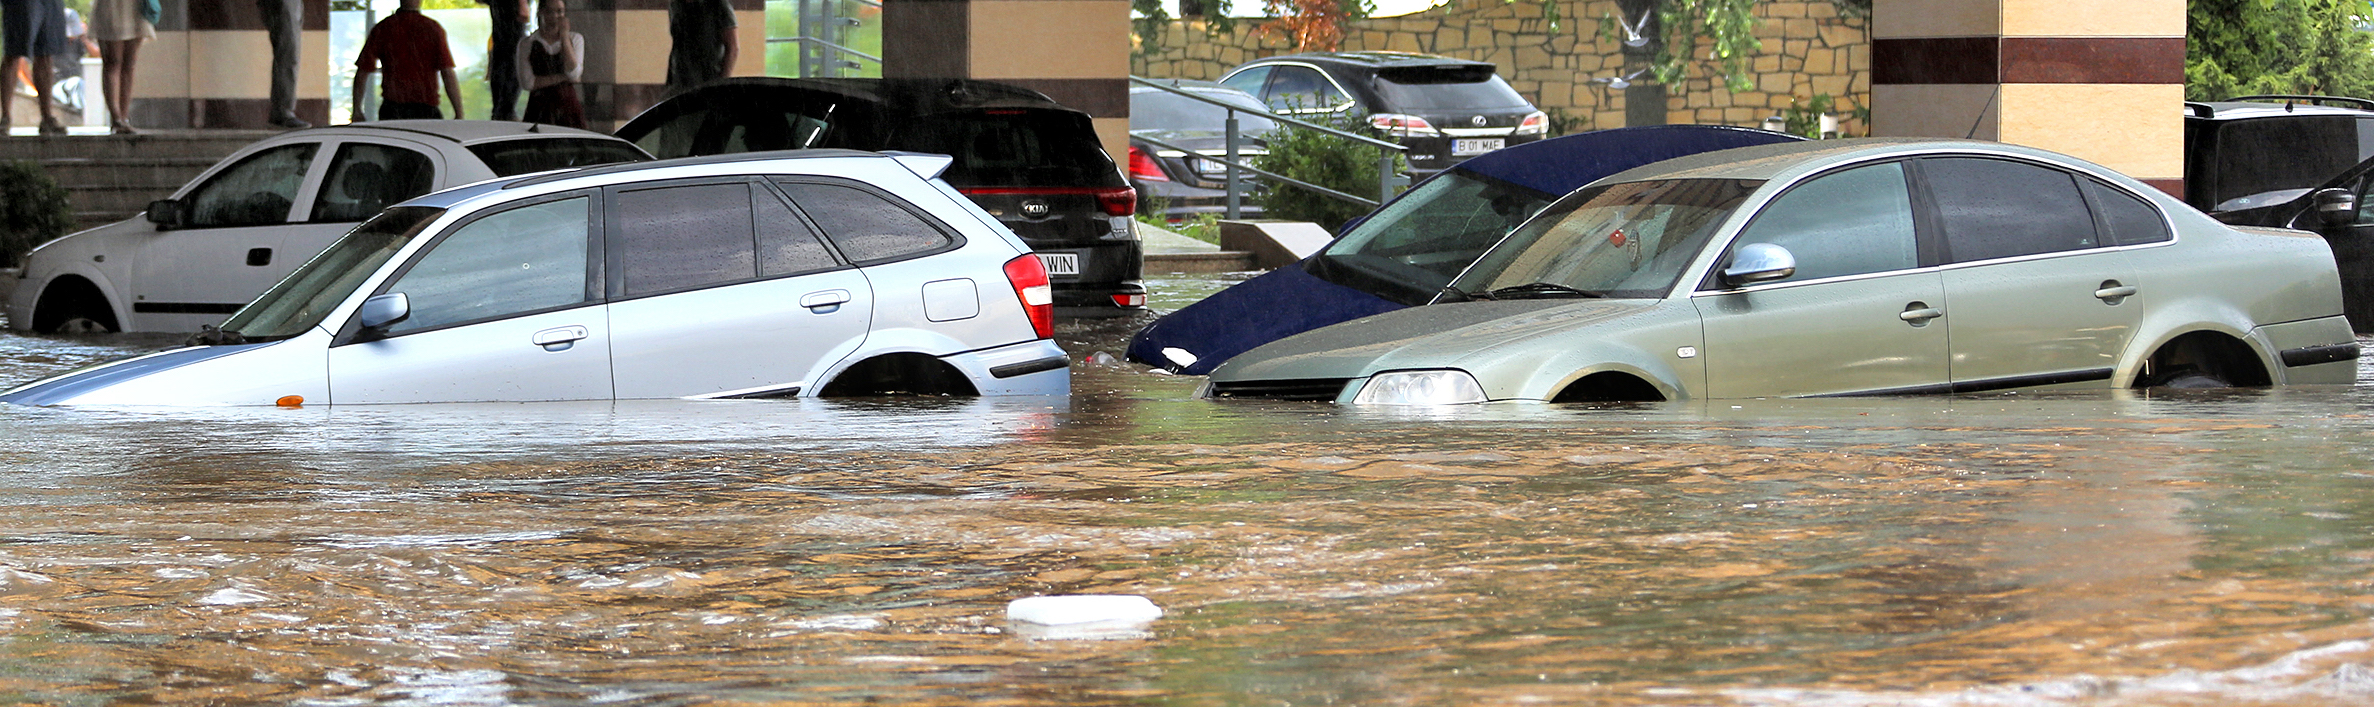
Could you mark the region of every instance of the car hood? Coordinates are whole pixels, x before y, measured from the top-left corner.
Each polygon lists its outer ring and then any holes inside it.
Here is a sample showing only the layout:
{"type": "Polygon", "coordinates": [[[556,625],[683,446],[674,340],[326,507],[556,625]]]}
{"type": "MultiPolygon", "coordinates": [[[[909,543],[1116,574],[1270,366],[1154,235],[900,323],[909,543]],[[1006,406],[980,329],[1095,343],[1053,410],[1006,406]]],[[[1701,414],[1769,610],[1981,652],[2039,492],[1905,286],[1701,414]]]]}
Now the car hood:
{"type": "Polygon", "coordinates": [[[1609,323],[1648,311],[1658,300],[1591,300],[1543,299],[1439,304],[1402,309],[1314,330],[1266,344],[1229,360],[1210,375],[1214,381],[1356,378],[1385,370],[1428,368],[1463,368],[1464,362],[1490,357],[1494,350],[1587,326],[1609,323]]]}

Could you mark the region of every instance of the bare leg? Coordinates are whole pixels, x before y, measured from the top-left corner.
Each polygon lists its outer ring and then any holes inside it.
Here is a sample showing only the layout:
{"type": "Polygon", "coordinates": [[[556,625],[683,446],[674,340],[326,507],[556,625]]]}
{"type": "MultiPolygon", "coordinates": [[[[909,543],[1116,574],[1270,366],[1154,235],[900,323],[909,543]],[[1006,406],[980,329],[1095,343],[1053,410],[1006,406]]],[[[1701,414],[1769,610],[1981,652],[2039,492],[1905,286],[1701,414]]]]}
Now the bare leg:
{"type": "Polygon", "coordinates": [[[41,134],[52,134],[61,135],[65,133],[64,125],[55,117],[52,106],[54,75],[54,66],[52,57],[45,56],[32,58],[32,78],[36,91],[40,117],[40,125],[38,129],[41,134]]]}
{"type": "Polygon", "coordinates": [[[10,57],[0,63],[0,136],[5,136],[9,128],[13,126],[13,107],[15,96],[16,71],[21,57],[10,57]]]}
{"type": "Polygon", "coordinates": [[[113,132],[124,134],[135,132],[127,118],[136,58],[140,39],[102,42],[102,90],[112,121],[113,132]]]}

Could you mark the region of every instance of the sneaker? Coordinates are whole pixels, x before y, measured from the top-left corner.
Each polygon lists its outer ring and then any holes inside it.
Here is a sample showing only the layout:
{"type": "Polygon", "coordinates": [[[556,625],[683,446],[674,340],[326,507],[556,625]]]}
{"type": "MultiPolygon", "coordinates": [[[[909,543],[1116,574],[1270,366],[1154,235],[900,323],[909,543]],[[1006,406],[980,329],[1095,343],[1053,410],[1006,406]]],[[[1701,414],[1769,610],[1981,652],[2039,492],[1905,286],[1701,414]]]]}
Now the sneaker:
{"type": "Polygon", "coordinates": [[[287,129],[302,129],[312,127],[311,123],[290,115],[285,115],[272,118],[269,122],[271,126],[287,129]]]}

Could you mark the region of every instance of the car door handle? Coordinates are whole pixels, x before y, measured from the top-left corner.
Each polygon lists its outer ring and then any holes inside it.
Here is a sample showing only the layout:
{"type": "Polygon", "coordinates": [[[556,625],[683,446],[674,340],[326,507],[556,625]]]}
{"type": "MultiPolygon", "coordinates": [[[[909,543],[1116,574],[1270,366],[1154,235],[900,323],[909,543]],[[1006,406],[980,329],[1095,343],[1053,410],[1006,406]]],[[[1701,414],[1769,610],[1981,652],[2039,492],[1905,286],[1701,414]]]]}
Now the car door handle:
{"type": "Polygon", "coordinates": [[[2095,291],[2093,296],[2112,304],[2116,304],[2124,298],[2134,296],[2138,291],[2136,287],[2120,285],[2114,281],[2104,283],[2103,287],[2095,291]]]}
{"type": "Polygon", "coordinates": [[[1943,316],[1944,312],[1940,309],[1929,306],[1922,302],[1917,301],[1908,304],[1905,310],[1899,313],[1899,318],[1915,326],[1925,325],[1928,321],[1943,316]]]}
{"type": "Polygon", "coordinates": [[[800,306],[807,308],[818,314],[827,314],[837,310],[839,306],[852,300],[852,294],[846,290],[837,289],[810,293],[802,297],[799,301],[800,306]]]}
{"type": "Polygon", "coordinates": [[[585,326],[563,326],[539,331],[532,335],[532,343],[549,351],[565,350],[575,342],[590,337],[590,331],[585,326]]]}

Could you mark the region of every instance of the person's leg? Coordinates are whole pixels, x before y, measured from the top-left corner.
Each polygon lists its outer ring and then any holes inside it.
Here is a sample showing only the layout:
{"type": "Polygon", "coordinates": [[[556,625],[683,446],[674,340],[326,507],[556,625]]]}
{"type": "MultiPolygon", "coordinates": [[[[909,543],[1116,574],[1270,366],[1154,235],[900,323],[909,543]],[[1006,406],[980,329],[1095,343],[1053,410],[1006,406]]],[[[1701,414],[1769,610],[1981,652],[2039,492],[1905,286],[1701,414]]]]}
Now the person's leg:
{"type": "Polygon", "coordinates": [[[130,44],[128,40],[102,40],[100,44],[102,64],[101,73],[101,94],[112,123],[119,131],[128,124],[124,121],[125,99],[124,65],[122,55],[125,45],[130,44]]]}
{"type": "Polygon", "coordinates": [[[139,48],[143,40],[136,38],[120,42],[124,46],[119,50],[120,68],[117,101],[120,107],[112,109],[120,112],[111,113],[114,118],[114,129],[118,132],[129,133],[135,131],[129,118],[129,111],[138,53],[139,48]]]}
{"type": "Polygon", "coordinates": [[[257,6],[266,25],[273,54],[271,81],[271,114],[268,120],[279,127],[304,127],[293,112],[297,77],[297,66],[300,54],[301,15],[302,11],[301,0],[257,0],[257,6]]]}
{"type": "Polygon", "coordinates": [[[525,36],[525,25],[518,16],[518,2],[495,0],[488,3],[491,21],[491,47],[489,52],[487,73],[492,101],[491,120],[517,120],[517,101],[522,88],[518,81],[514,50],[525,36]]]}
{"type": "Polygon", "coordinates": [[[55,117],[53,105],[54,59],[50,56],[31,57],[31,76],[34,81],[40,118],[39,133],[61,135],[65,132],[63,123],[55,117]]]}

